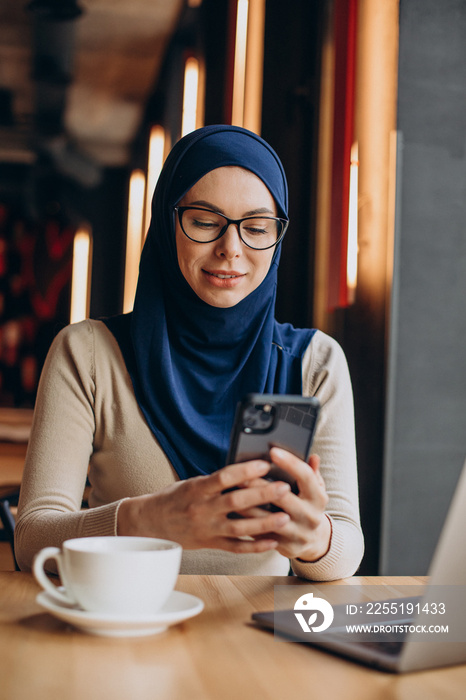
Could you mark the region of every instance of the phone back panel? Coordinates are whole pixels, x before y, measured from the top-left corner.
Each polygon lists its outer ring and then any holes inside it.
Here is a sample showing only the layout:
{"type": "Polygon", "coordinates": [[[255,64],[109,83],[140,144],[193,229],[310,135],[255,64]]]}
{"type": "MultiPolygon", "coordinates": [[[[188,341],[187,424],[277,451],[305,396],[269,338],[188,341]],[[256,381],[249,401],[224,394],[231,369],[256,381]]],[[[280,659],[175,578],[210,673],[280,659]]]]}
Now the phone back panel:
{"type": "Polygon", "coordinates": [[[269,449],[274,446],[284,448],[306,462],[308,458],[315,432],[320,404],[316,398],[285,395],[268,395],[250,394],[239,404],[233,429],[227,463],[229,464],[258,458],[269,460],[269,449]]]}

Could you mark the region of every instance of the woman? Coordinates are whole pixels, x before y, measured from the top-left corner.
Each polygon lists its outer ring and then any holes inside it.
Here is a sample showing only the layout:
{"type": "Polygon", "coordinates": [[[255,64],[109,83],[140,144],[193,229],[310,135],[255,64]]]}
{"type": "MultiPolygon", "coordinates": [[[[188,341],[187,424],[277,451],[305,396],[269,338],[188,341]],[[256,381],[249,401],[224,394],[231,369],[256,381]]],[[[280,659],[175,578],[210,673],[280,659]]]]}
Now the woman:
{"type": "Polygon", "coordinates": [[[210,126],[192,133],[177,143],[167,159],[154,193],[151,222],[143,252],[133,313],[100,321],[87,321],[67,327],[55,339],[42,374],[22,487],[16,531],[16,555],[21,568],[29,568],[36,550],[72,537],[94,535],[146,535],[176,540],[184,546],[182,573],[288,574],[290,562],[295,573],[313,580],[328,580],[352,575],[360,563],[364,544],[359,523],[351,385],[344,356],[337,343],[319,331],[297,330],[274,320],[277,269],[287,217],[287,185],[282,165],[272,148],[255,134],[233,126],[210,126]],[[298,482],[299,496],[284,483],[264,480],[270,465],[259,460],[224,467],[236,403],[250,392],[316,395],[322,407],[314,445],[316,454],[306,464],[284,450],[273,449],[272,460],[298,482]],[[91,486],[88,511],[79,509],[87,473],[91,486]],[[258,506],[273,502],[281,511],[271,513],[258,506]],[[228,517],[234,511],[243,518],[228,517]]]}

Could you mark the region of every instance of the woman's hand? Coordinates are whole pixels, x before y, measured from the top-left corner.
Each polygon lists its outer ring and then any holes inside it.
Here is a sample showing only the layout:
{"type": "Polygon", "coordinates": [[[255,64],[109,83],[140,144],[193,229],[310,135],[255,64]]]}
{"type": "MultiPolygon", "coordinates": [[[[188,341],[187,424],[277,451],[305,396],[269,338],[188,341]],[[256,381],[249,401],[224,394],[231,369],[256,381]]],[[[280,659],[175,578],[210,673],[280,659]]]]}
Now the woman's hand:
{"type": "Polygon", "coordinates": [[[315,561],[325,555],[330,547],[331,537],[331,524],[324,512],[329,499],[325,488],[325,484],[320,472],[320,458],[316,455],[312,455],[307,464],[287,451],[277,448],[272,448],[270,455],[273,463],[285,471],[296,481],[299,491],[299,496],[290,491],[282,495],[278,504],[290,517],[289,522],[276,533],[278,542],[277,551],[288,558],[299,558],[306,561],[315,561]]]}
{"type": "MultiPolygon", "coordinates": [[[[263,479],[271,465],[266,461],[254,460],[229,466],[210,475],[196,477],[181,481],[156,493],[127,499],[121,503],[118,512],[117,530],[119,535],[133,535],[159,537],[179,542],[185,549],[215,548],[240,553],[262,552],[283,547],[280,535],[290,523],[290,515],[285,512],[269,513],[257,507],[273,502],[283,508],[282,501],[285,496],[290,494],[290,486],[282,482],[270,482],[263,479]],[[232,518],[230,513],[256,511],[256,515],[243,518],[232,518]]],[[[289,539],[285,535],[283,543],[289,539]]]]}
{"type": "MultiPolygon", "coordinates": [[[[320,473],[320,461],[318,455],[312,455],[307,464],[287,451],[277,448],[272,448],[270,454],[273,463],[288,474],[298,484],[299,496],[290,491],[284,494],[274,503],[281,507],[290,517],[289,522],[274,534],[266,535],[276,537],[278,542],[277,551],[288,558],[299,558],[306,561],[315,561],[325,555],[330,547],[331,533],[331,527],[330,520],[325,516],[324,512],[328,499],[323,478],[320,473]]],[[[256,508],[242,513],[243,517],[259,516],[259,512],[256,508]]]]}

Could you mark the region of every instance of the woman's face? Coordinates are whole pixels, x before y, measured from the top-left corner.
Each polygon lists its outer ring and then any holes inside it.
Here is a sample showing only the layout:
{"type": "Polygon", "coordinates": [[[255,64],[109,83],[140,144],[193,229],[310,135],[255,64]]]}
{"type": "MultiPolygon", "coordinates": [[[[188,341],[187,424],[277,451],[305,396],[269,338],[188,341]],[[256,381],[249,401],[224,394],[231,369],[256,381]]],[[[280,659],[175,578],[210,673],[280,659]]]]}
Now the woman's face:
{"type": "MultiPolygon", "coordinates": [[[[176,216],[176,242],[179,267],[186,280],[198,297],[212,306],[226,308],[236,305],[259,286],[267,274],[275,251],[275,247],[265,250],[255,250],[246,246],[241,240],[236,225],[230,225],[224,235],[217,240],[207,243],[199,243],[191,240],[184,234],[176,216]]],[[[259,213],[271,216],[278,216],[273,197],[263,182],[254,174],[239,167],[228,166],[218,168],[209,172],[196,183],[179,202],[179,206],[199,206],[223,214],[231,219],[238,219],[259,213]]]]}

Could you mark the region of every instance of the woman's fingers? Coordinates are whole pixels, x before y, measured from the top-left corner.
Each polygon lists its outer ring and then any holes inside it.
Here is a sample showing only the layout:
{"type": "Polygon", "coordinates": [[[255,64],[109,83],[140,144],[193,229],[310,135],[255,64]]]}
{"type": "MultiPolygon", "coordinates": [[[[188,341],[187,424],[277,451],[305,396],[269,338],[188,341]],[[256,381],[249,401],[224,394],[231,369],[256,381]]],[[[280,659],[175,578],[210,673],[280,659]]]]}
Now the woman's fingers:
{"type": "Polygon", "coordinates": [[[247,462],[231,465],[223,468],[206,477],[200,477],[204,482],[204,487],[206,494],[214,495],[223,491],[239,487],[252,480],[265,476],[270,468],[270,464],[264,460],[252,460],[247,462]]]}
{"type": "MultiPolygon", "coordinates": [[[[260,507],[269,503],[274,503],[279,506],[280,499],[291,490],[289,484],[279,481],[270,481],[264,478],[270,469],[270,463],[262,460],[251,460],[251,461],[228,466],[209,476],[196,478],[196,487],[200,489],[198,496],[208,501],[215,512],[227,514],[233,512],[242,513],[252,508],[260,507]]],[[[258,517],[263,515],[256,513],[258,517]]]]}
{"type": "Polygon", "coordinates": [[[290,519],[289,515],[283,512],[276,512],[274,513],[268,513],[266,517],[254,518],[242,518],[234,520],[228,520],[224,530],[224,536],[232,538],[254,537],[282,531],[280,530],[287,525],[290,519]]]}
{"type": "Polygon", "coordinates": [[[274,550],[279,546],[277,540],[266,536],[259,539],[252,539],[230,538],[224,537],[213,543],[212,546],[217,549],[221,549],[235,553],[249,554],[250,553],[262,553],[267,551],[274,550]]]}
{"type": "Polygon", "coordinates": [[[236,515],[245,518],[262,518],[267,516],[268,510],[262,506],[254,507],[240,511],[236,511],[236,515]]]}
{"type": "Polygon", "coordinates": [[[328,502],[328,498],[325,489],[325,485],[319,469],[320,461],[318,455],[312,455],[308,464],[297,457],[286,451],[275,447],[271,449],[271,458],[276,465],[288,473],[292,478],[296,480],[301,498],[311,500],[317,500],[325,506],[328,502]]]}
{"type": "Polygon", "coordinates": [[[224,513],[228,513],[232,512],[241,513],[249,509],[270,503],[275,503],[278,505],[280,501],[290,490],[289,484],[282,482],[269,482],[265,480],[261,480],[260,484],[256,486],[251,486],[224,493],[219,501],[219,507],[224,513]]]}

